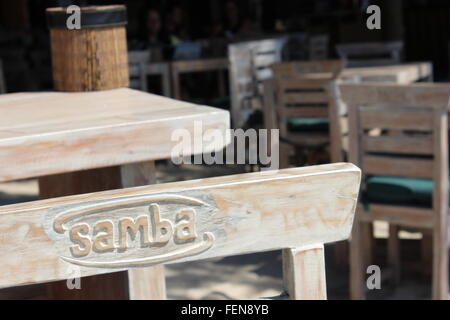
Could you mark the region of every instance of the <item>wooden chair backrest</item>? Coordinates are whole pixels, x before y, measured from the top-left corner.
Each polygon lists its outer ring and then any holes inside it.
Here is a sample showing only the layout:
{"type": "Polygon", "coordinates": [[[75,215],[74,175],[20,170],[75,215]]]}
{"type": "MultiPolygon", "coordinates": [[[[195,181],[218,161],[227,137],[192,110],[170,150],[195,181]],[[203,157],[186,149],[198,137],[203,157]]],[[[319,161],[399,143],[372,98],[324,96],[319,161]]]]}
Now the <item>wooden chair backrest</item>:
{"type": "MultiPolygon", "coordinates": [[[[149,266],[182,262],[280,249],[285,249],[284,258],[285,281],[291,298],[326,298],[326,293],[323,263],[323,244],[347,239],[351,231],[360,180],[360,170],[351,164],[334,164],[328,165],[214,178],[110,191],[0,207],[0,256],[1,264],[0,288],[67,279],[73,271],[72,267],[79,267],[80,277],[127,270],[132,273],[149,266]]],[[[153,284],[135,281],[130,286],[130,291],[153,284]]],[[[136,297],[131,291],[129,296],[136,297]]]]}
{"type": "Polygon", "coordinates": [[[273,76],[270,66],[274,64],[282,61],[282,51],[288,39],[287,37],[283,37],[279,38],[269,39],[254,41],[251,44],[252,63],[254,75],[257,82],[260,82],[273,76]]]}
{"type": "Polygon", "coordinates": [[[324,74],[324,76],[331,76],[337,78],[342,71],[345,67],[345,61],[341,60],[322,60],[318,61],[298,62],[299,61],[291,62],[285,62],[273,64],[271,68],[272,68],[275,77],[284,77],[288,78],[303,77],[313,74],[324,74]]]}
{"type": "Polygon", "coordinates": [[[135,51],[129,51],[128,53],[129,67],[130,87],[134,89],[138,89],[146,92],[148,91],[147,80],[147,76],[145,72],[145,67],[150,61],[150,50],[137,50],[135,51]]]}
{"type": "Polygon", "coordinates": [[[243,114],[247,111],[244,109],[251,109],[255,98],[260,95],[259,88],[262,80],[272,77],[272,72],[269,68],[271,64],[282,61],[282,49],[287,40],[286,36],[281,38],[267,39],[243,42],[228,45],[229,68],[229,72],[231,99],[232,119],[235,127],[241,126],[245,120],[243,114]]]}
{"type": "Polygon", "coordinates": [[[440,210],[447,210],[448,206],[448,130],[447,117],[450,95],[450,86],[446,84],[424,84],[407,85],[381,84],[346,84],[340,86],[342,96],[348,107],[350,144],[349,157],[351,162],[361,167],[364,175],[377,175],[422,178],[432,179],[434,183],[433,202],[433,209],[440,210]]]}
{"type": "MultiPolygon", "coordinates": [[[[288,120],[291,118],[329,118],[330,128],[330,139],[332,154],[340,152],[342,149],[340,137],[341,127],[341,117],[343,112],[339,108],[334,97],[331,83],[337,80],[345,65],[344,61],[338,60],[325,60],[327,61],[303,62],[288,62],[273,65],[276,93],[275,103],[277,126],[280,130],[280,136],[289,139],[288,120]]],[[[343,157],[331,157],[336,162],[343,157]]]]}
{"type": "Polygon", "coordinates": [[[329,36],[325,34],[321,35],[310,36],[309,40],[309,59],[312,60],[324,60],[328,58],[329,54],[329,36]]]}
{"type": "Polygon", "coordinates": [[[340,44],[336,46],[337,52],[341,59],[347,60],[349,67],[360,67],[377,66],[399,64],[401,61],[401,54],[403,47],[403,42],[399,41],[394,41],[392,42],[384,42],[362,43],[340,44]]]}
{"type": "Polygon", "coordinates": [[[4,75],[3,68],[3,64],[1,58],[0,61],[0,94],[5,93],[6,93],[6,85],[4,75]]]}

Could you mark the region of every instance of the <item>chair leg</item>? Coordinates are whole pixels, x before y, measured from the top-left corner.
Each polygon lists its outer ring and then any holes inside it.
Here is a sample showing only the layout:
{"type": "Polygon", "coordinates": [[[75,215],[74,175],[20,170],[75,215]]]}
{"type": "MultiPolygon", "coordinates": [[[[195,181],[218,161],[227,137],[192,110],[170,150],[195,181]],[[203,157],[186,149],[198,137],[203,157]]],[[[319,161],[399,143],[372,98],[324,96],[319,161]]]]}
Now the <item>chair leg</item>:
{"type": "Polygon", "coordinates": [[[429,277],[432,273],[433,250],[433,239],[432,232],[428,229],[426,229],[422,231],[421,249],[421,262],[422,266],[421,266],[425,277],[429,277]]]}
{"type": "Polygon", "coordinates": [[[129,296],[130,300],[166,300],[166,293],[164,271],[164,265],[152,266],[154,267],[143,268],[129,269],[128,274],[129,296]]]}
{"type": "Polygon", "coordinates": [[[433,263],[432,286],[432,298],[435,300],[444,300],[448,299],[448,292],[449,288],[448,281],[448,257],[447,231],[447,227],[445,223],[445,226],[438,226],[434,229],[433,236],[433,263]]]}
{"type": "Polygon", "coordinates": [[[367,223],[362,223],[360,233],[361,231],[361,243],[363,255],[363,262],[364,270],[366,270],[368,266],[372,264],[374,259],[375,247],[376,245],[374,236],[373,231],[373,224],[374,223],[371,222],[367,223]]]}
{"type": "Polygon", "coordinates": [[[334,249],[335,263],[337,269],[342,271],[344,270],[348,270],[349,264],[349,243],[346,239],[345,241],[336,242],[334,245],[334,249]]]}
{"type": "Polygon", "coordinates": [[[398,285],[400,281],[400,266],[401,262],[400,255],[400,241],[398,233],[399,233],[399,227],[396,225],[389,225],[388,251],[388,262],[389,266],[393,269],[393,281],[394,285],[398,285]]]}
{"type": "Polygon", "coordinates": [[[283,280],[285,289],[291,300],[327,300],[325,269],[324,249],[323,245],[318,245],[303,248],[283,249],[283,280]]]}
{"type": "Polygon", "coordinates": [[[279,167],[280,169],[289,168],[290,166],[290,160],[289,162],[291,151],[292,153],[293,148],[292,146],[286,143],[280,142],[279,145],[280,150],[279,151],[279,167]]]}
{"type": "Polygon", "coordinates": [[[363,243],[362,231],[363,223],[355,220],[353,227],[352,233],[352,237],[350,241],[350,298],[353,300],[360,300],[365,298],[364,279],[364,259],[362,243],[363,243]]]}

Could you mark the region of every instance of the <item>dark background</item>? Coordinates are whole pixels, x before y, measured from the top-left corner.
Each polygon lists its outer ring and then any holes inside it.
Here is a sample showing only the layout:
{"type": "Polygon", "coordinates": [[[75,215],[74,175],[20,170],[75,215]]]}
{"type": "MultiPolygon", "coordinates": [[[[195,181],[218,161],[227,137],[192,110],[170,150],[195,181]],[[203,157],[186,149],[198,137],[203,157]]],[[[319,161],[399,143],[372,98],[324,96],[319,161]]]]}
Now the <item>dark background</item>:
{"type": "MultiPolygon", "coordinates": [[[[330,58],[335,57],[335,45],[339,43],[374,41],[403,40],[405,44],[404,61],[432,61],[435,69],[435,79],[440,80],[447,80],[449,73],[450,1],[446,0],[293,0],[240,0],[236,2],[242,15],[252,20],[261,36],[290,32],[305,32],[309,34],[327,33],[330,38],[330,58]],[[364,9],[370,4],[378,4],[382,9],[382,30],[367,30],[366,25],[367,14],[364,9]]],[[[183,9],[188,21],[190,40],[207,39],[213,37],[213,27],[223,21],[225,1],[217,0],[152,0],[114,1],[98,0],[94,1],[0,0],[0,58],[3,62],[8,92],[42,90],[51,89],[51,68],[48,33],[45,16],[45,8],[75,4],[80,5],[125,4],[128,8],[128,38],[130,46],[140,39],[145,23],[145,11],[151,7],[160,12],[163,26],[166,22],[165,18],[172,7],[178,5],[183,9]]]]}

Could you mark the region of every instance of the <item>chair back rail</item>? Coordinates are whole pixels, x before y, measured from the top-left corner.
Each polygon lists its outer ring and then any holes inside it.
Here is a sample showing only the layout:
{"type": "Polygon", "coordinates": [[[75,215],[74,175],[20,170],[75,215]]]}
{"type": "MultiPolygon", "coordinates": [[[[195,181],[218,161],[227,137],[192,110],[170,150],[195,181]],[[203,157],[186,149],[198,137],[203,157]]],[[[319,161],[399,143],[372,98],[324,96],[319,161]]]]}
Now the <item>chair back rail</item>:
{"type": "MultiPolygon", "coordinates": [[[[66,279],[71,276],[74,267],[78,267],[81,277],[138,268],[142,268],[143,278],[150,278],[145,273],[145,267],[161,264],[175,263],[280,249],[286,249],[285,278],[296,283],[289,282],[291,298],[325,298],[322,244],[346,239],[350,235],[359,188],[360,170],[351,164],[333,164],[321,166],[289,169],[285,170],[206,179],[81,195],[0,207],[0,231],[3,239],[0,243],[0,258],[2,262],[2,272],[0,278],[0,288],[66,279]],[[299,281],[304,281],[308,284],[303,290],[299,281]],[[308,295],[305,288],[317,288],[308,295]],[[310,282],[319,279],[315,285],[310,282]],[[305,265],[302,260],[310,262],[305,265]]],[[[133,273],[133,277],[139,277],[139,273],[133,273]]]]}
{"type": "Polygon", "coordinates": [[[435,163],[441,153],[447,151],[434,148],[434,144],[440,135],[436,126],[436,117],[445,117],[450,95],[450,88],[444,85],[432,84],[399,85],[389,84],[344,84],[340,86],[343,98],[349,110],[350,137],[352,148],[350,158],[362,166],[364,174],[391,175],[434,179],[439,178],[434,171],[435,163]]]}
{"type": "Polygon", "coordinates": [[[377,66],[397,64],[401,62],[401,54],[403,47],[403,42],[399,41],[394,41],[390,42],[357,43],[345,44],[340,44],[335,47],[340,58],[348,61],[348,67],[358,67],[377,66]]]}

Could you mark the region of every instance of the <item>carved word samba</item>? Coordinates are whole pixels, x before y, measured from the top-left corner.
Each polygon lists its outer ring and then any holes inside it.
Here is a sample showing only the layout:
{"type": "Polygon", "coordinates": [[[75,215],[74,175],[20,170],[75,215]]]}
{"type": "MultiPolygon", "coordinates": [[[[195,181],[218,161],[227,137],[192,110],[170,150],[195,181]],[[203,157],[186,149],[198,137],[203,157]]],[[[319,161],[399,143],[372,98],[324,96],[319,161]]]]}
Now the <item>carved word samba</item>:
{"type": "Polygon", "coordinates": [[[46,225],[46,231],[55,244],[61,258],[67,262],[87,267],[110,268],[117,268],[149,265],[178,260],[202,253],[212,247],[215,237],[205,224],[197,224],[197,214],[201,214],[203,220],[208,220],[215,211],[216,207],[196,198],[173,194],[147,195],[92,202],[51,209],[47,214],[46,221],[53,221],[46,225]]]}
{"type": "Polygon", "coordinates": [[[73,257],[83,257],[89,255],[93,250],[99,253],[117,250],[124,251],[129,248],[129,239],[140,239],[140,247],[160,246],[168,243],[173,238],[174,242],[185,242],[197,239],[196,226],[196,213],[194,209],[190,208],[181,210],[176,217],[177,223],[173,223],[169,220],[165,219],[161,219],[159,204],[151,204],[149,208],[149,215],[141,215],[134,219],[127,217],[120,218],[116,226],[112,220],[104,220],[96,222],[92,227],[86,223],[80,223],[72,226],[69,233],[73,245],[70,250],[73,257]]]}

